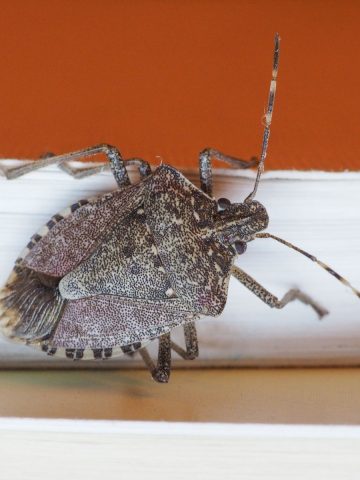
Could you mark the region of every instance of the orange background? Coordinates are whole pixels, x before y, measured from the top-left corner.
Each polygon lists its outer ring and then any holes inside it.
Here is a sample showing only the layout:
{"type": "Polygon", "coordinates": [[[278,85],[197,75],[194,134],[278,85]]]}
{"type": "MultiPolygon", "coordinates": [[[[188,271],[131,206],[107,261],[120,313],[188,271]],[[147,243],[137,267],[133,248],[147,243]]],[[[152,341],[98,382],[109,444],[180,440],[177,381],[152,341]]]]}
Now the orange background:
{"type": "Polygon", "coordinates": [[[116,144],[125,156],[143,156],[154,164],[158,155],[171,164],[196,167],[199,151],[208,145],[245,158],[259,154],[262,132],[261,119],[267,99],[271,68],[274,32],[279,30],[282,40],[278,88],[267,168],[360,169],[360,142],[358,118],[360,109],[360,1],[210,1],[192,0],[154,1],[16,0],[1,2],[0,51],[1,64],[0,87],[1,124],[0,133],[0,156],[36,157],[44,151],[66,152],[102,142],[116,144]]]}

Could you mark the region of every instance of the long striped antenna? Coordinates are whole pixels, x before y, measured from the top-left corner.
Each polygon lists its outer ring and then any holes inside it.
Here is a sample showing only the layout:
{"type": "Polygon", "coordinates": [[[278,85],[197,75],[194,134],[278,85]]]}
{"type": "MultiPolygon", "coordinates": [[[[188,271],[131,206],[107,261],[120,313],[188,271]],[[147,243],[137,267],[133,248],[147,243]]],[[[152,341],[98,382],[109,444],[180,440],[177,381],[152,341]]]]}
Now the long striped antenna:
{"type": "Polygon", "coordinates": [[[254,236],[257,238],[271,238],[281,243],[290,248],[295,250],[308,258],[317,264],[342,283],[351,289],[356,296],[360,298],[360,291],[353,287],[350,282],[340,275],[327,265],[318,259],[314,256],[285,240],[281,238],[266,232],[264,233],[258,233],[254,236]]]}
{"type": "Polygon", "coordinates": [[[256,194],[261,176],[264,169],[264,164],[267,153],[268,146],[270,134],[270,127],[272,119],[275,97],[278,69],[279,63],[280,41],[279,33],[275,33],[275,42],[273,62],[272,77],[270,84],[270,88],[268,100],[268,104],[266,113],[264,117],[264,130],[260,160],[258,165],[257,174],[254,187],[252,192],[248,196],[245,200],[246,203],[251,203],[256,194]]]}

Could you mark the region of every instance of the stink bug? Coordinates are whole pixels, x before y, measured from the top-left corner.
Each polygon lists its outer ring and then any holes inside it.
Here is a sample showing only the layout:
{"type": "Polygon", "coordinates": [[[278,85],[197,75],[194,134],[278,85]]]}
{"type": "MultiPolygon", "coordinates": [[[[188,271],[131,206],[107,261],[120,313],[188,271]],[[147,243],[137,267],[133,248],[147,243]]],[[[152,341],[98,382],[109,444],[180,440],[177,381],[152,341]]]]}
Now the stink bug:
{"type": "Polygon", "coordinates": [[[70,359],[94,358],[105,359],[118,354],[139,352],[157,382],[168,382],[172,349],[185,359],[193,359],[199,355],[194,321],[202,316],[218,316],[225,307],[229,280],[232,275],[269,306],[279,308],[296,299],[311,306],[320,317],[326,314],[326,310],[301,291],[292,289],[280,300],[234,264],[236,256],[244,253],[248,242],[258,238],[272,238],[308,257],[360,295],[346,280],[313,256],[284,240],[263,231],[268,226],[268,216],[265,207],[254,200],[265,161],[275,96],[279,54],[279,38],[276,34],[272,75],[268,105],[264,121],[264,134],[260,160],[253,159],[247,162],[207,148],[200,155],[200,190],[173,167],[161,165],[152,173],[149,164],[141,159],[123,160],[116,147],[102,145],[59,156],[47,156],[36,162],[5,171],[7,178],[14,178],[47,165],[57,164],[68,173],[78,178],[101,171],[105,166],[74,170],[68,161],[102,153],[106,155],[119,188],[115,191],[96,198],[80,201],[51,218],[43,228],[35,234],[18,259],[7,283],[0,293],[0,314],[4,335],[38,347],[49,355],[62,354],[70,359]],[[226,199],[215,200],[212,196],[211,158],[224,161],[237,168],[258,167],[254,189],[242,203],[232,203],[226,199]],[[171,330],[181,324],[184,330],[186,350],[171,341],[171,330]],[[159,342],[158,360],[156,366],[144,346],[157,338],[159,342]],[[131,186],[126,167],[130,164],[137,165],[142,181],[131,186]]]}

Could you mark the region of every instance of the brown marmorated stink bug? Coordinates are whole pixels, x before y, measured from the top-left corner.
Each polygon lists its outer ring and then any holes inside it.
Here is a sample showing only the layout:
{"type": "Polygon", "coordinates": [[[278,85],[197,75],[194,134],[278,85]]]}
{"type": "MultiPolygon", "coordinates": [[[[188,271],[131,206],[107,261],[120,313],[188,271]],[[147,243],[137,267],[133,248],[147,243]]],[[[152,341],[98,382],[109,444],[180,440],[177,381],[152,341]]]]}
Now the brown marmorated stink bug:
{"type": "Polygon", "coordinates": [[[296,299],[311,306],[320,317],[326,314],[326,310],[301,291],[292,289],[280,300],[233,263],[236,256],[244,253],[248,242],[258,238],[272,238],[308,257],[354,291],[356,295],[360,294],[349,282],[313,256],[284,240],[263,231],[268,226],[268,216],[265,208],[254,199],[263,169],[268,144],[275,94],[279,55],[279,38],[276,34],[272,75],[267,111],[264,118],[264,133],[260,160],[245,161],[225,155],[213,149],[206,149],[200,155],[200,190],[173,167],[161,165],[152,173],[148,163],[140,159],[123,160],[118,149],[108,145],[102,145],[63,155],[49,157],[4,172],[8,179],[18,177],[32,170],[54,164],[78,178],[98,172],[105,167],[91,167],[79,170],[73,169],[68,161],[102,153],[106,155],[119,188],[115,191],[96,198],[80,201],[52,217],[40,231],[36,233],[18,259],[5,287],[0,292],[0,314],[4,333],[9,337],[38,347],[49,355],[62,355],[75,360],[86,358],[106,359],[119,354],[139,352],[157,382],[167,382],[170,375],[171,349],[189,361],[199,355],[194,321],[202,316],[218,316],[226,304],[229,279],[232,275],[270,307],[281,308],[296,299]],[[257,167],[257,176],[253,190],[242,203],[232,203],[226,199],[215,200],[212,196],[211,158],[224,161],[237,168],[257,167]],[[181,324],[184,330],[186,350],[171,340],[171,330],[181,324]],[[129,163],[139,167],[141,182],[131,186],[126,167],[129,163]],[[156,366],[144,346],[154,339],[160,340],[156,366]]]}

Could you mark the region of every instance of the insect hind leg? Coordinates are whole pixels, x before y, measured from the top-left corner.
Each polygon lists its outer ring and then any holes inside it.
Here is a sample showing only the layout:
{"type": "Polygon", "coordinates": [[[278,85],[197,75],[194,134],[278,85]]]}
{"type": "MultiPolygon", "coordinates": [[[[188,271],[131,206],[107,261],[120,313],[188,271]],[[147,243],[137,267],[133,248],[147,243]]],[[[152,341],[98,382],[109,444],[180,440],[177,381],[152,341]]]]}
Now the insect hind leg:
{"type": "Polygon", "coordinates": [[[141,355],[152,376],[153,379],[159,383],[168,383],[170,377],[171,365],[171,346],[170,333],[168,333],[159,337],[159,346],[157,364],[154,363],[151,357],[146,348],[142,348],[139,352],[141,355]]]}
{"type": "Polygon", "coordinates": [[[193,360],[198,357],[199,353],[197,334],[195,324],[194,322],[190,322],[183,326],[185,341],[185,345],[186,349],[184,349],[177,344],[171,340],[171,348],[181,357],[186,360],[193,360]]]}
{"type": "Polygon", "coordinates": [[[141,348],[139,351],[154,380],[160,383],[168,383],[170,377],[171,367],[171,350],[173,350],[185,360],[192,360],[196,358],[199,353],[195,323],[191,322],[183,326],[184,332],[186,349],[184,349],[171,340],[171,335],[168,333],[159,337],[159,344],[157,364],[155,364],[146,348],[141,348]]]}
{"type": "Polygon", "coordinates": [[[321,318],[330,312],[320,305],[309,296],[298,289],[292,289],[287,292],[281,300],[271,293],[244,271],[237,267],[233,266],[232,269],[232,275],[259,298],[270,307],[280,309],[284,308],[289,303],[295,300],[298,300],[307,305],[311,306],[318,315],[321,318]]]}

